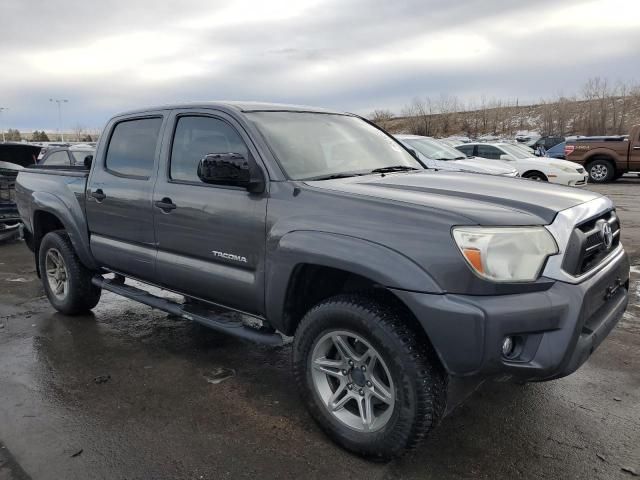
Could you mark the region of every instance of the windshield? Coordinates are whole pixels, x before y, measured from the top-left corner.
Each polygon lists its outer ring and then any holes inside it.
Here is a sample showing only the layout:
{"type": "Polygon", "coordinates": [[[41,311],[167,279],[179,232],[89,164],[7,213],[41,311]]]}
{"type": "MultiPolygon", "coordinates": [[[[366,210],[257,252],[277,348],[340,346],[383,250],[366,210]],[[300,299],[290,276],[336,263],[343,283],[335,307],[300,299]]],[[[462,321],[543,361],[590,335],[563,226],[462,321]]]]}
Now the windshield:
{"type": "Polygon", "coordinates": [[[407,139],[403,139],[403,141],[422,154],[431,159],[438,160],[459,160],[466,159],[466,156],[462,155],[460,151],[441,142],[436,140],[424,138],[421,139],[409,138],[407,139]]]}
{"type": "Polygon", "coordinates": [[[517,159],[523,159],[530,158],[533,156],[527,153],[521,148],[517,146],[513,145],[501,145],[500,148],[508,154],[512,156],[517,159]]]}
{"type": "Polygon", "coordinates": [[[391,167],[403,167],[407,169],[424,169],[421,164],[395,141],[381,131],[359,118],[344,115],[301,112],[253,112],[247,114],[265,138],[287,176],[294,180],[306,180],[326,178],[334,176],[365,174],[377,169],[391,167]]]}

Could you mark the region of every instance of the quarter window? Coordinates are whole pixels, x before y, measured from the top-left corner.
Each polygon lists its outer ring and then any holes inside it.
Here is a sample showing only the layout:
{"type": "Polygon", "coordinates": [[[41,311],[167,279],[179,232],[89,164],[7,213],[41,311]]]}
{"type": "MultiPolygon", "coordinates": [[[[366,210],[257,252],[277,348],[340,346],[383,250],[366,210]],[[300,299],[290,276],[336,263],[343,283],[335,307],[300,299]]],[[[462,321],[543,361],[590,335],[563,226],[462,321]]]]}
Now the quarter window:
{"type": "Polygon", "coordinates": [[[210,117],[196,116],[183,116],[178,119],[172,147],[170,170],[170,177],[175,180],[194,182],[201,182],[197,175],[197,170],[200,160],[208,154],[217,153],[238,153],[248,158],[248,150],[246,145],[236,130],[223,120],[210,117]]]}
{"type": "Polygon", "coordinates": [[[162,118],[146,118],[120,122],[115,127],[109,143],[105,164],[108,170],[125,176],[148,177],[152,174],[160,128],[162,123],[162,118]]]}

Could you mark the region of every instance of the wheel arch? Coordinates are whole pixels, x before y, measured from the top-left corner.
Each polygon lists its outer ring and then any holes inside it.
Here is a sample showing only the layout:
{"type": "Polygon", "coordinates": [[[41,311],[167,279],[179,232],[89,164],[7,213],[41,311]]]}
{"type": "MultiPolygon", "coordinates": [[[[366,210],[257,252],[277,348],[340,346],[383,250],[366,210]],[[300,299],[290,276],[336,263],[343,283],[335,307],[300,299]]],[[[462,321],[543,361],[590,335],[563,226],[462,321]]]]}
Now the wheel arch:
{"type": "MultiPolygon", "coordinates": [[[[85,224],[82,210],[78,207],[78,212],[73,207],[69,208],[61,199],[51,194],[37,191],[33,196],[33,210],[31,222],[32,230],[30,240],[37,260],[40,243],[44,236],[51,231],[62,229],[66,231],[78,257],[87,268],[94,269],[98,267],[88,247],[88,235],[86,229],[82,230],[76,218],[79,214],[83,225],[85,224]]],[[[37,272],[40,276],[39,268],[37,265],[37,272]]]]}
{"type": "Polygon", "coordinates": [[[403,304],[403,302],[391,292],[390,288],[437,293],[443,292],[432,277],[418,265],[400,253],[378,244],[357,238],[335,234],[305,231],[289,233],[280,239],[277,249],[269,255],[265,309],[267,318],[274,326],[287,335],[291,335],[306,311],[320,301],[338,293],[372,291],[403,304]]]}
{"type": "Polygon", "coordinates": [[[532,174],[539,174],[548,181],[548,176],[543,172],[539,170],[533,169],[532,169],[525,171],[522,175],[521,174],[522,178],[527,178],[532,174]]]}

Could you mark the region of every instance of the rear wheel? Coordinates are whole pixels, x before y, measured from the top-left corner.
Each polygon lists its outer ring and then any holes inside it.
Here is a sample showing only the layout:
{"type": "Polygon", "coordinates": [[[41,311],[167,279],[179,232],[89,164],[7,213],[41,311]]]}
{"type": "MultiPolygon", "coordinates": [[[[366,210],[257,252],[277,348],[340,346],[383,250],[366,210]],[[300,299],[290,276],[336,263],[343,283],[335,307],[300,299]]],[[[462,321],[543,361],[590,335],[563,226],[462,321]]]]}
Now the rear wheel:
{"type": "Polygon", "coordinates": [[[389,459],[416,445],[436,426],[444,411],[446,396],[446,377],[423,332],[410,329],[403,311],[376,301],[364,295],[340,295],[321,302],[306,315],[297,329],[293,352],[294,372],[299,389],[312,415],[321,427],[332,439],[345,448],[360,455],[381,459],[389,459]]]}
{"type": "Polygon", "coordinates": [[[93,273],[82,264],[76,254],[67,233],[63,231],[54,231],[46,234],[41,242],[39,252],[39,268],[44,290],[52,306],[62,313],[70,315],[85,313],[94,307],[99,301],[102,290],[91,283],[93,273]]]}
{"type": "Polygon", "coordinates": [[[597,159],[589,163],[587,170],[589,174],[589,180],[593,183],[605,183],[613,181],[616,173],[615,168],[611,161],[604,159],[597,159]]]}
{"type": "Polygon", "coordinates": [[[530,171],[523,174],[521,178],[526,178],[532,180],[539,181],[543,181],[547,182],[548,178],[542,172],[536,171],[530,171]]]}

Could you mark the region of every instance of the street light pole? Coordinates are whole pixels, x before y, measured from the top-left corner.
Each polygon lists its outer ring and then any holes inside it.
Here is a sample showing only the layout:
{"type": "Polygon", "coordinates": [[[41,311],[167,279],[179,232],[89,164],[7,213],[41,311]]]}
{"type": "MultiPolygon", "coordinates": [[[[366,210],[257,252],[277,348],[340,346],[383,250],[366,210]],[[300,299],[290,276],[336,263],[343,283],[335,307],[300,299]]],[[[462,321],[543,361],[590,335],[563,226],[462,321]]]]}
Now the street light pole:
{"type": "MultiPolygon", "coordinates": [[[[0,130],[2,133],[2,141],[4,142],[6,141],[5,137],[5,133],[1,122],[0,123],[0,130]]],[[[8,110],[8,107],[0,107],[0,113],[1,115],[3,111],[8,110]]]]}
{"type": "Polygon", "coordinates": [[[58,132],[60,136],[62,142],[64,142],[64,139],[63,134],[61,130],[61,104],[64,103],[68,103],[68,99],[56,99],[50,98],[49,100],[50,102],[54,102],[57,104],[58,114],[58,132]]]}

